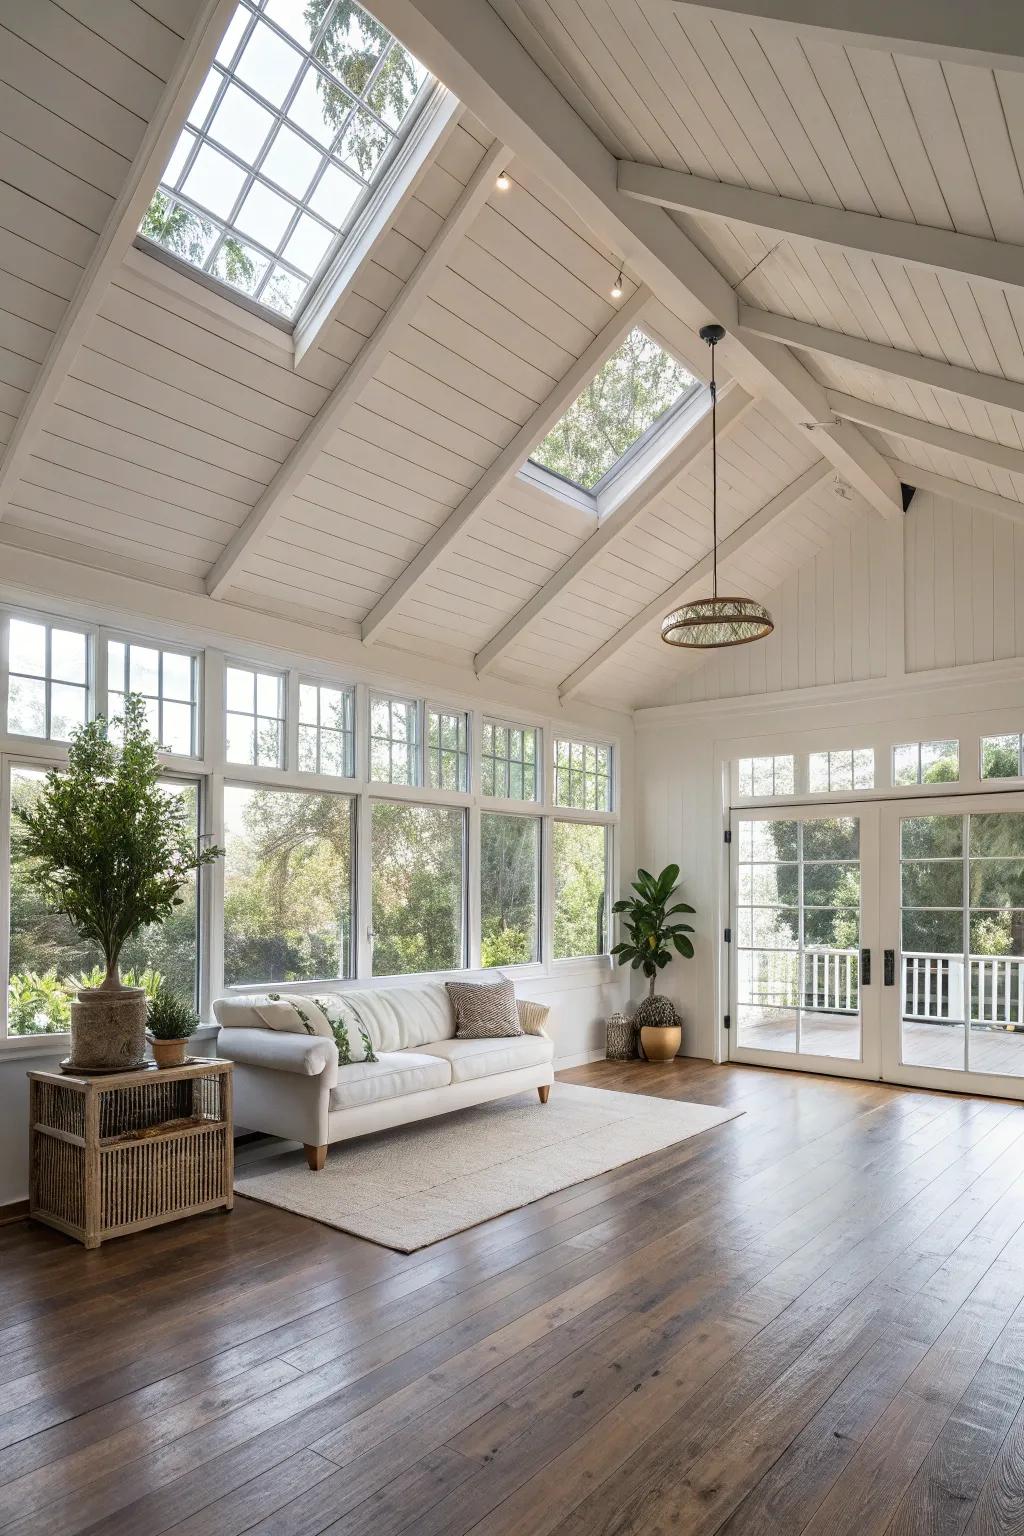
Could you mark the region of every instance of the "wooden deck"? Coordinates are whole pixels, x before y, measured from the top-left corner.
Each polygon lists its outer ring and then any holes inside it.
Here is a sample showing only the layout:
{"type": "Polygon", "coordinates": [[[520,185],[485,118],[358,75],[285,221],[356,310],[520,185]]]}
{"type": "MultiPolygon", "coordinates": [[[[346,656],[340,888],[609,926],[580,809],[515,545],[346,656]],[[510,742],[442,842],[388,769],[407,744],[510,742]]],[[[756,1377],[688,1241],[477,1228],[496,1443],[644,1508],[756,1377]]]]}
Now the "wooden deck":
{"type": "Polygon", "coordinates": [[[87,1251],[49,1230],[19,1223],[0,1232],[0,1528],[17,1536],[240,1536],[549,1536],[799,1536],[1019,1533],[1024,1521],[1024,1106],[760,1069],[696,1063],[601,1063],[562,1075],[575,1081],[744,1108],[741,1119],[407,1257],[254,1202],[87,1251]]]}
{"type": "MultiPolygon", "coordinates": [[[[906,1064],[960,1070],[964,1067],[964,1026],[939,1025],[920,1021],[903,1020],[903,1059],[906,1064]]],[[[860,1054],[860,1026],[857,1017],[808,1012],[804,1014],[800,1042],[803,1053],[842,1059],[858,1059],[860,1054]]],[[[1024,1033],[974,1028],[971,1041],[971,1071],[1024,1077],[1024,1033]]],[[[781,1021],[777,1014],[743,1007],[738,1014],[738,1043],[753,1049],[792,1052],[795,1047],[795,1025],[781,1021]]]]}

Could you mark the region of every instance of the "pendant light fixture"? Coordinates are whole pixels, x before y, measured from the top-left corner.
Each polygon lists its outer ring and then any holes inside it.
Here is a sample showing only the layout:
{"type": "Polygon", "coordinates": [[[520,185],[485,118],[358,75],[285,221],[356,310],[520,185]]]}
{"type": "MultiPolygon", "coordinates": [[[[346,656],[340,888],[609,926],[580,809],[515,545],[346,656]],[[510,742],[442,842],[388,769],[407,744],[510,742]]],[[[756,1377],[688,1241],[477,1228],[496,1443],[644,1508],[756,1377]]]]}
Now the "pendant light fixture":
{"type": "Polygon", "coordinates": [[[699,335],[711,348],[712,474],[713,574],[712,597],[687,603],[669,613],[661,624],[661,637],[667,644],[690,649],[723,648],[752,642],[767,637],[774,629],[773,619],[763,605],[750,598],[719,595],[717,573],[717,445],[715,348],[727,333],[722,325],[710,324],[701,328],[699,335]]]}

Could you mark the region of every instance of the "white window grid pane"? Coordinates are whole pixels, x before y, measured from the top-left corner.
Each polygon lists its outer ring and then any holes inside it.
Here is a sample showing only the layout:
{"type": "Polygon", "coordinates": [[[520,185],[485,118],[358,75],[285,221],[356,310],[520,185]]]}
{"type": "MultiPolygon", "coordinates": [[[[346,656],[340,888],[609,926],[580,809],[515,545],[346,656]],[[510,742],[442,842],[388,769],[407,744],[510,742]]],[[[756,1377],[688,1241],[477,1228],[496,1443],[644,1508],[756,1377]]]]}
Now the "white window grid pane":
{"type": "Polygon", "coordinates": [[[190,742],[187,755],[194,756],[198,754],[198,657],[193,653],[167,650],[143,643],[107,640],[107,710],[109,719],[123,711],[125,694],[130,691],[140,694],[148,706],[150,718],[155,715],[155,730],[160,746],[165,744],[165,704],[187,705],[190,717],[190,742]],[[132,686],[132,656],[144,650],[154,650],[157,656],[157,686],[155,692],[132,686]],[[186,661],[189,680],[187,696],[165,685],[165,665],[168,657],[186,661]]]}
{"type": "Polygon", "coordinates": [[[611,810],[611,747],[558,738],[555,743],[555,804],[560,807],[607,812],[611,810]]]}
{"type": "Polygon", "coordinates": [[[282,768],[284,764],[285,723],[283,674],[228,663],[227,671],[248,678],[251,686],[252,709],[226,709],[226,722],[230,738],[232,722],[252,731],[252,748],[245,756],[227,757],[228,761],[245,765],[282,768]],[[278,708],[274,715],[258,710],[256,699],[259,685],[270,682],[276,688],[278,708]]]}
{"type": "Polygon", "coordinates": [[[809,754],[809,772],[808,785],[811,793],[846,792],[874,788],[874,748],[855,748],[813,753],[809,754]]]}
{"type": "Polygon", "coordinates": [[[534,802],[538,799],[537,766],[539,756],[537,728],[517,725],[487,717],[483,723],[481,761],[482,793],[490,797],[534,802]]]}
{"type": "Polygon", "coordinates": [[[332,776],[352,777],[354,773],[354,692],[350,687],[302,682],[300,686],[300,697],[305,697],[307,703],[300,706],[300,740],[305,740],[310,750],[310,761],[304,765],[300,757],[299,770],[332,776]],[[341,726],[325,721],[327,707],[324,694],[341,694],[341,726]],[[341,762],[340,771],[330,764],[341,762]]]}
{"type": "Polygon", "coordinates": [[[739,759],[737,765],[737,784],[738,794],[743,797],[769,798],[775,796],[790,795],[795,792],[794,761],[792,754],[775,756],[767,755],[739,759]]]}
{"type": "Polygon", "coordinates": [[[370,779],[377,782],[415,786],[418,781],[419,746],[419,707],[416,701],[378,694],[370,694],[370,779]]]}
{"type": "Polygon", "coordinates": [[[431,708],[428,712],[427,747],[427,783],[429,787],[462,791],[467,791],[469,778],[468,717],[466,712],[431,708]]]}
{"type": "Polygon", "coordinates": [[[399,44],[394,38],[382,50],[360,93],[341,81],[314,56],[330,25],[339,0],[328,6],[307,50],[254,0],[240,0],[228,34],[235,45],[232,51],[219,50],[156,195],[165,199],[162,227],[143,236],[256,301],[292,317],[338,242],[352,225],[416,116],[430,78],[424,74],[399,126],[388,125],[370,106],[370,99],[399,44]],[[256,28],[268,28],[303,59],[282,102],[276,103],[234,73],[256,28]],[[257,106],[272,115],[273,123],[257,152],[248,161],[211,135],[214,119],[230,86],[246,95],[257,106]],[[227,216],[204,207],[187,195],[183,188],[204,146],[222,156],[243,175],[227,216]],[[289,113],[310,70],[349,107],[329,143],[323,144],[289,113]],[[264,166],[284,128],[297,136],[317,157],[320,163],[300,197],[270,174],[264,166]],[[291,211],[275,243],[266,243],[237,227],[239,215],[252,187],[269,188],[289,201],[291,211]],[[340,152],[356,114],[387,142],[374,167],[364,175],[340,152]],[[283,253],[302,219],[311,220],[330,237],[314,270],[304,271],[283,253]],[[323,178],[339,172],[354,191],[339,220],[332,222],[311,210],[323,178]],[[249,286],[233,282],[219,266],[228,241],[244,247],[266,264],[249,286]],[[180,210],[200,221],[201,235],[195,243],[196,256],[184,256],[160,236],[180,210]],[[284,288],[290,297],[283,301],[275,296],[284,288]]]}
{"type": "Polygon", "coordinates": [[[89,716],[89,694],[91,683],[91,656],[88,633],[71,626],[12,616],[9,623],[41,631],[43,640],[43,664],[41,669],[10,667],[6,726],[9,733],[39,739],[66,741],[70,739],[70,734],[59,729],[60,721],[74,715],[75,723],[86,723],[89,716]],[[55,671],[53,637],[55,632],[62,636],[81,638],[83,648],[84,676],[76,678],[64,674],[62,668],[55,671]],[[43,711],[39,731],[25,729],[17,722],[17,702],[19,680],[30,686],[41,685],[43,711]],[[54,709],[54,684],[60,688],[62,698],[71,708],[54,709]]]}
{"type": "Polygon", "coordinates": [[[1020,734],[1004,733],[998,735],[982,737],[980,743],[980,771],[982,779],[1018,777],[1022,775],[1022,738],[1020,734]]]}

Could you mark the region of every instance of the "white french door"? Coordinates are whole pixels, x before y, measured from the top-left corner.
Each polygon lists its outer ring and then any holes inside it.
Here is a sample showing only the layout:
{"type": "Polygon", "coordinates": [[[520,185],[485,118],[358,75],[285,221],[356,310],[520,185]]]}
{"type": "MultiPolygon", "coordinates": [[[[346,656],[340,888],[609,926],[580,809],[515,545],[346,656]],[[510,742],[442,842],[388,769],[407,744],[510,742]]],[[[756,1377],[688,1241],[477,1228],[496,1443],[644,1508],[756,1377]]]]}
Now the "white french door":
{"type": "Polygon", "coordinates": [[[848,1076],[878,1078],[882,1067],[876,987],[870,957],[876,948],[877,904],[870,896],[878,879],[878,807],[872,806],[815,807],[733,813],[731,879],[733,911],[730,940],[732,970],[729,1059],[848,1076]]]}
{"type": "Polygon", "coordinates": [[[1024,796],[1017,794],[966,795],[732,813],[729,1058],[733,1060],[1006,1097],[1024,1097],[1024,796]]]}

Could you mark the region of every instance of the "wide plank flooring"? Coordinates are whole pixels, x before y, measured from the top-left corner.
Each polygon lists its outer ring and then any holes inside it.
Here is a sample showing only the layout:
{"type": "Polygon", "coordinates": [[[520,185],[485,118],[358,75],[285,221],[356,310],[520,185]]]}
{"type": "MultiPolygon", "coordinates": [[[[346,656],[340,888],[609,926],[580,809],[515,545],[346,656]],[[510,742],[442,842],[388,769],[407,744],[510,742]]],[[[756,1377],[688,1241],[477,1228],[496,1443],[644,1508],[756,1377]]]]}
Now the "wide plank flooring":
{"type": "Polygon", "coordinates": [[[114,1242],[94,1253],[29,1223],[0,1229],[0,1529],[15,1536],[239,1536],[467,1536],[711,1536],[991,1535],[1024,1531],[1024,1106],[753,1068],[685,1063],[599,1063],[561,1075],[563,1080],[744,1108],[745,1114],[713,1131],[406,1257],[242,1198],[234,1210],[114,1242]]]}

